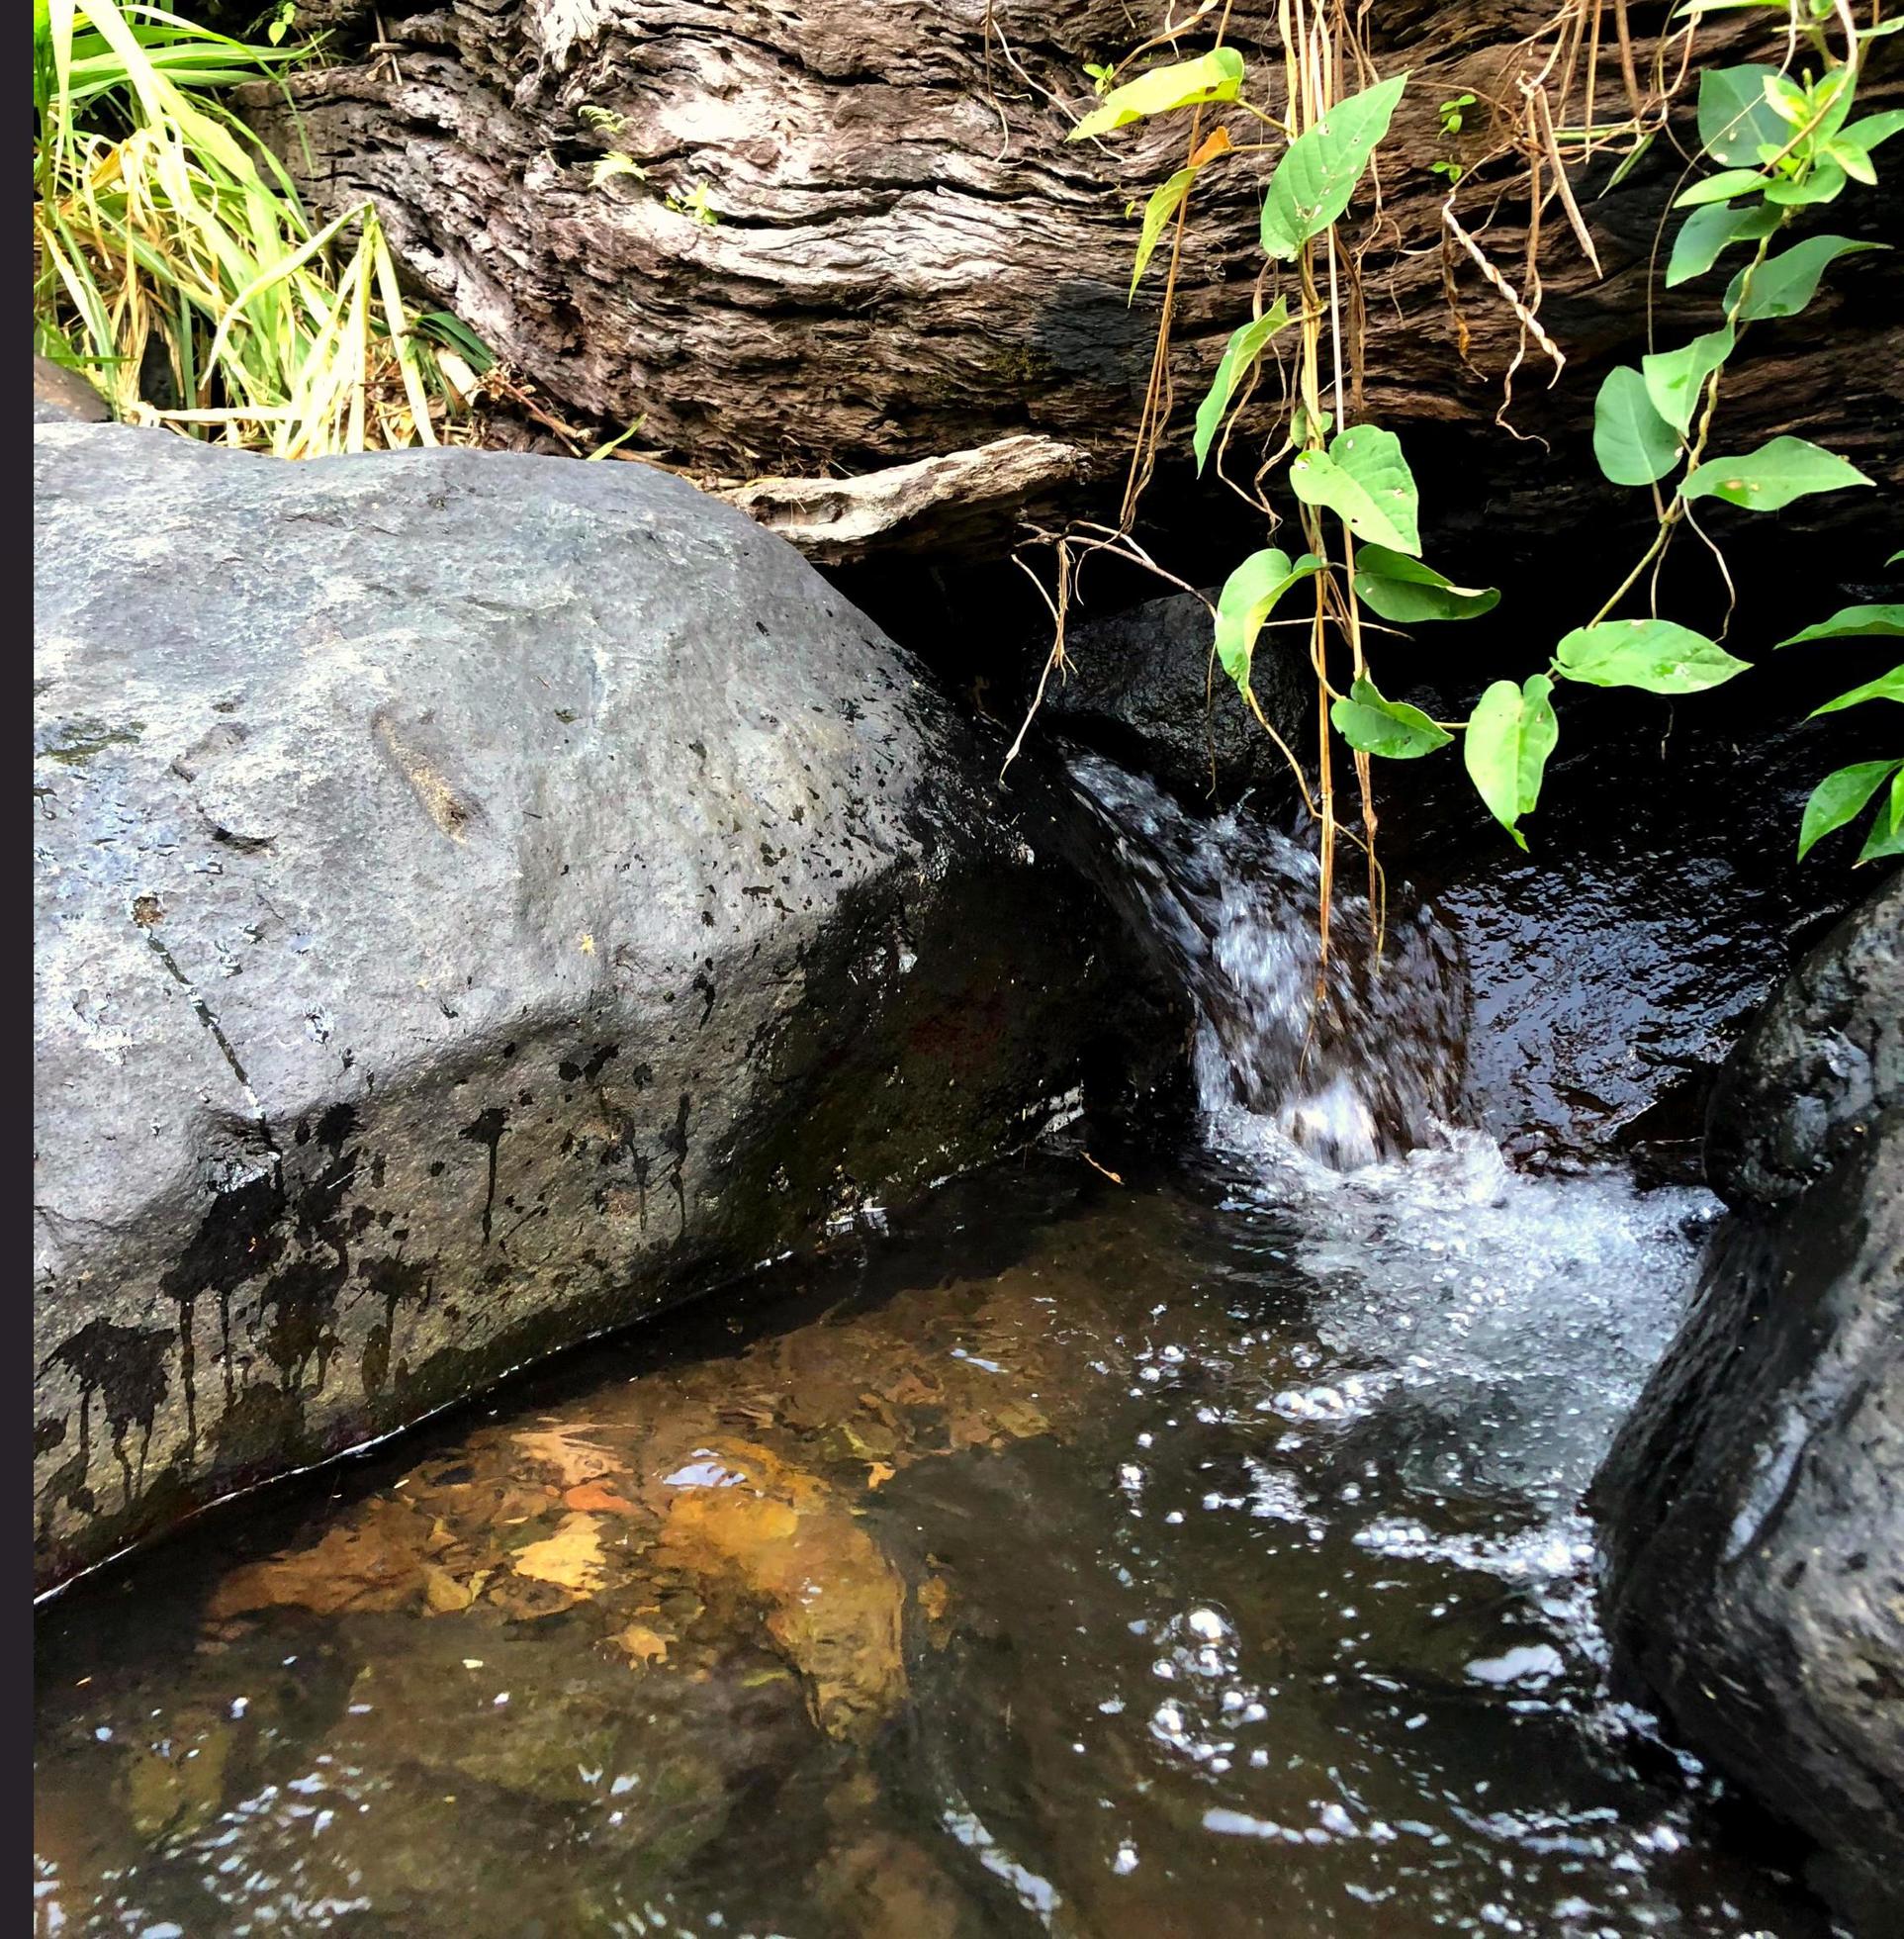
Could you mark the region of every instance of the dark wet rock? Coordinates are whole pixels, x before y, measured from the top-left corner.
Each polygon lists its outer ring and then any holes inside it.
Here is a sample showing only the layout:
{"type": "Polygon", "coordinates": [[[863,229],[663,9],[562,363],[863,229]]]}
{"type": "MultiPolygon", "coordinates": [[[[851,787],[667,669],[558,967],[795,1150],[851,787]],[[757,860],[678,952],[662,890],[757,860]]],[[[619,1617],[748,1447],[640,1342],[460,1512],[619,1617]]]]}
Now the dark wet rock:
{"type": "Polygon", "coordinates": [[[1757,1020],[1721,1074],[1710,1105],[1706,1151],[1711,1183],[1736,1208],[1768,1208],[1790,1201],[1843,1160],[1867,1134],[1882,1101],[1904,1097],[1904,876],[1896,876],[1802,964],[1757,1020]]]}
{"type": "MultiPolygon", "coordinates": [[[[1074,611],[1065,631],[1069,678],[1048,683],[1043,703],[1049,725],[1129,765],[1142,768],[1186,801],[1195,805],[1229,807],[1252,788],[1279,804],[1295,792],[1287,762],[1213,658],[1214,633],[1210,608],[1200,597],[1182,592],[1095,619],[1074,611]]],[[[1314,712],[1314,688],[1304,664],[1276,648],[1274,633],[1265,633],[1251,682],[1266,717],[1293,747],[1303,741],[1314,712]]]]}
{"type": "Polygon", "coordinates": [[[1817,1881],[1865,1933],[1895,1932],[1904,1918],[1904,1095],[1894,1061],[1898,885],[1893,879],[1809,958],[1737,1052],[1716,1093],[1714,1150],[1744,1208],[1717,1235],[1688,1316],[1594,1483],[1609,1554],[1603,1608],[1620,1679],[1664,1711],[1674,1732],[1821,1847],[1817,1881]]]}
{"type": "Polygon", "coordinates": [[[72,421],[104,422],[110,420],[112,412],[96,388],[82,376],[36,353],[34,357],[34,423],[72,421]]]}
{"type": "MultiPolygon", "coordinates": [[[[1462,936],[1475,999],[1469,1039],[1469,1110],[1521,1164],[1563,1170],[1627,1154],[1651,1175],[1699,1182],[1708,1096],[1734,1044],[1806,948],[1865,885],[1845,857],[1819,852],[1798,863],[1794,845],[1805,799],[1822,773],[1844,761],[1872,757],[1861,737],[1885,725],[1860,722],[1829,734],[1802,722],[1810,697],[1761,692],[1696,708],[1625,694],[1568,698],[1566,757],[1551,769],[1523,855],[1482,819],[1458,761],[1382,767],[1384,858],[1393,883],[1411,878],[1462,936]]],[[[1452,712],[1466,713],[1468,695],[1453,695],[1452,712]]]]}
{"type": "Polygon", "coordinates": [[[912,663],[777,540],[666,473],[449,451],[285,465],[124,427],[65,424],[38,430],[36,1523],[40,1578],[52,1579],[219,1494],[403,1425],[533,1357],[725,1279],[986,1157],[1072,1108],[1079,1082],[1112,1084],[1134,1027],[1159,1065],[1180,1038],[1123,965],[1028,773],[1008,797],[912,663]]]}

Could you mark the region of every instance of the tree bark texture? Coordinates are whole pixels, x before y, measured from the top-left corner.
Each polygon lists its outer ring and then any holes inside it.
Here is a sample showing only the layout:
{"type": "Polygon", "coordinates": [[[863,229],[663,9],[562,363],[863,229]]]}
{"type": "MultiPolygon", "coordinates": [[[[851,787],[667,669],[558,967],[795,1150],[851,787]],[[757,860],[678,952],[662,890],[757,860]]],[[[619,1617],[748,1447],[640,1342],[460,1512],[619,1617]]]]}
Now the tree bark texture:
{"type": "MultiPolygon", "coordinates": [[[[1122,475],[1149,374],[1170,239],[1128,304],[1138,209],[1186,155],[1183,118],[1068,144],[1064,133],[1093,101],[1083,62],[1116,60],[1162,23],[1162,8],[1097,0],[321,0],[305,15],[335,20],[340,62],[297,80],[295,116],[260,99],[256,117],[325,209],[373,197],[412,277],[480,333],[563,415],[613,428],[642,420],[630,446],[712,482],[853,476],[1031,435],[1045,443],[1051,485],[1122,475]],[[646,173],[597,172],[617,152],[646,173]],[[701,186],[713,223],[691,212],[701,186]]],[[[1603,369],[1647,348],[1648,307],[1662,348],[1715,324],[1726,268],[1669,294],[1648,259],[1690,147],[1694,77],[1680,88],[1671,127],[1616,188],[1611,155],[1578,170],[1573,188],[1601,264],[1596,276],[1549,186],[1537,255],[1541,323],[1569,359],[1561,374],[1526,340],[1509,420],[1566,456],[1548,468],[1494,421],[1522,326],[1445,226],[1441,158],[1469,164],[1452,208],[1508,284],[1529,295],[1527,176],[1518,158],[1487,161],[1554,45],[1555,11],[1518,0],[1376,0],[1363,19],[1377,68],[1413,73],[1381,160],[1380,200],[1362,191],[1345,230],[1363,251],[1351,314],[1362,322],[1360,417],[1476,427],[1478,458],[1543,476],[1554,492],[1509,516],[1552,521],[1560,500],[1605,491],[1582,445],[1603,369]],[[1437,103],[1475,94],[1459,136],[1441,132],[1437,103]]],[[[1868,253],[1840,263],[1803,319],[1754,329],[1727,383],[1718,451],[1787,429],[1830,443],[1883,485],[1898,483],[1904,350],[1898,258],[1868,253]]],[[[1199,181],[1181,248],[1171,363],[1174,454],[1227,333],[1247,318],[1259,268],[1255,213],[1275,152],[1229,157],[1199,181]]],[[[1555,124],[1582,122],[1589,65],[1600,123],[1629,114],[1615,25],[1624,17],[1644,92],[1668,9],[1598,0],[1601,53],[1545,84],[1555,124]]],[[[1281,109],[1282,65],[1274,7],[1246,0],[1228,11],[1226,37],[1249,59],[1251,98],[1281,109]]],[[[1698,61],[1780,57],[1781,38],[1748,15],[1721,14],[1700,29],[1698,61]]],[[[1807,226],[1876,236],[1892,193],[1853,190],[1807,226]]],[[[1038,481],[1019,444],[1023,490],[995,490],[961,536],[1006,530],[1038,481]]],[[[1873,47],[1859,111],[1904,100],[1895,41],[1873,47]]],[[[1265,131],[1232,109],[1205,115],[1243,143],[1265,131]]],[[[1185,56],[1210,46],[1212,15],[1182,37],[1185,56]]]]}

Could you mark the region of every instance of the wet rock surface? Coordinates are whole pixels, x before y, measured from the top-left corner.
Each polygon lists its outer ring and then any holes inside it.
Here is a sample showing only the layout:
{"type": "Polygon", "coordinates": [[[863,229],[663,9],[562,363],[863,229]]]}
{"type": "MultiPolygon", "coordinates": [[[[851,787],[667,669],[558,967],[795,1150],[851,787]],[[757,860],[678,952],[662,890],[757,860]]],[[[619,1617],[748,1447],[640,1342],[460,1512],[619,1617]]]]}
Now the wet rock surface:
{"type": "MultiPolygon", "coordinates": [[[[1630,1154],[1651,1174],[1701,1182],[1707,1099],[1733,1046],[1805,950],[1864,887],[1846,855],[1817,851],[1800,864],[1793,853],[1805,797],[1822,774],[1843,761],[1871,758],[1865,739],[1884,723],[1792,725],[1812,702],[1804,692],[1752,692],[1704,705],[1569,693],[1563,755],[1550,769],[1524,856],[1481,820],[1459,762],[1410,764],[1419,775],[1384,774],[1383,854],[1393,882],[1411,879],[1462,938],[1473,987],[1466,1110],[1521,1163],[1557,1170],[1630,1154]]],[[[1453,694],[1451,713],[1465,714],[1467,695],[1453,694]]]]}
{"type": "Polygon", "coordinates": [[[1675,1732],[1821,1847],[1817,1878],[1862,1934],[1895,1931],[1904,1914],[1904,1098],[1895,1058],[1901,894],[1895,877],[1818,947],[1741,1045],[1716,1091],[1711,1146],[1715,1175],[1741,1209],[1716,1238],[1685,1325],[1646,1390],[1594,1486],[1609,1550],[1604,1613],[1621,1675],[1666,1711],[1675,1732]]]}
{"type": "Polygon", "coordinates": [[[440,451],[286,465],[120,427],[62,423],[38,430],[36,1343],[37,1569],[51,1580],[223,1492],[405,1424],[532,1357],[724,1278],[990,1154],[1071,1106],[1136,1007],[1161,1060],[1172,1040],[1136,978],[1107,969],[1096,899],[1059,866],[1032,787],[999,803],[984,765],[914,666],[784,545],[678,480],[646,469],[440,451]]]}
{"type": "Polygon", "coordinates": [[[1713,1187],[1737,1208],[1768,1209],[1790,1201],[1852,1154],[1885,1104],[1904,1097],[1904,877],[1896,876],[1799,967],[1752,1027],[1722,1072],[1710,1108],[1706,1154],[1713,1187]]]}
{"type": "MultiPolygon", "coordinates": [[[[1295,793],[1287,763],[1271,739],[1241,706],[1227,677],[1214,660],[1212,610],[1198,595],[1179,593],[1095,619],[1075,611],[1065,630],[1069,678],[1051,678],[1043,706],[1050,726],[1130,765],[1140,766],[1186,802],[1207,808],[1233,806],[1244,793],[1256,789],[1273,808],[1295,793]]],[[[1314,684],[1302,656],[1276,650],[1271,632],[1253,666],[1252,685],[1267,719],[1291,746],[1305,746],[1315,706],[1314,684]]]]}

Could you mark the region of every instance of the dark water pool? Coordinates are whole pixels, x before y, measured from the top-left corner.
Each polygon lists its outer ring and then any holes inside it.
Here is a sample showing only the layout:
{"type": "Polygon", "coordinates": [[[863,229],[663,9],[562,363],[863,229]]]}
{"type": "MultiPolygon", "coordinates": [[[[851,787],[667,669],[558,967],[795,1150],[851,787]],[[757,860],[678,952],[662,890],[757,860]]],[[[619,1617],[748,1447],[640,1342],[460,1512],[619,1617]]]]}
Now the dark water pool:
{"type": "Polygon", "coordinates": [[[1638,1195],[1622,1176],[1518,1179],[1484,1139],[1457,1134],[1444,1148],[1341,1177],[1284,1148],[1230,1151],[1121,1185],[1057,1151],[951,1186],[900,1235],[864,1234],[826,1265],[789,1269],[515,1389],[500,1402],[217,1519],[40,1612],[36,1924],[42,1933],[471,1935],[1825,1935],[1830,1925],[1786,1875],[1775,1839],[1605,1696],[1579,1493],[1671,1327],[1711,1202],[1689,1191],[1638,1195]]]}

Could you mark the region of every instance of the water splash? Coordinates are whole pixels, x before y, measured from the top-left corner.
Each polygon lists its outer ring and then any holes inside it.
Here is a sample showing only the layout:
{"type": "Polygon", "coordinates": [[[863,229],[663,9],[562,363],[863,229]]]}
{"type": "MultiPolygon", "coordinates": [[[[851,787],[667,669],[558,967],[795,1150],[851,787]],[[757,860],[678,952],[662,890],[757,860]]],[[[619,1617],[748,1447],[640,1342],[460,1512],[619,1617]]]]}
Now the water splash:
{"type": "Polygon", "coordinates": [[[1316,926],[1320,864],[1309,848],[1237,809],[1214,820],[1195,817],[1147,782],[1095,755],[1077,754],[1068,765],[1079,797],[1113,839],[1130,909],[1183,977],[1200,1013],[1195,1064],[1201,1103],[1215,1120],[1242,1112],[1322,1162],[1345,1171],[1433,1142],[1456,1113],[1462,1076],[1468,987],[1458,942],[1427,910],[1391,899],[1384,950],[1377,957],[1369,900],[1338,889],[1332,899],[1330,951],[1324,968],[1316,926]]]}

